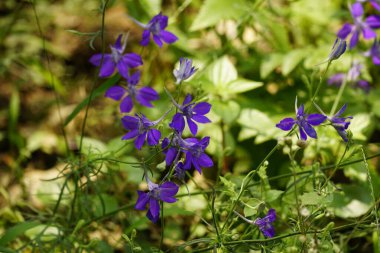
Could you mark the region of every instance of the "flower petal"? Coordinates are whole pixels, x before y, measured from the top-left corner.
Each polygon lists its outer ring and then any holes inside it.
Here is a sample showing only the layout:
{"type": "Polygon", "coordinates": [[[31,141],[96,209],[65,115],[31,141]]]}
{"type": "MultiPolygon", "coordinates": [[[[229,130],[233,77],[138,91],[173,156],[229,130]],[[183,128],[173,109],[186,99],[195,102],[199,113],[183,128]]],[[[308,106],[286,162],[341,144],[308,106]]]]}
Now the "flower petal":
{"type": "Polygon", "coordinates": [[[133,130],[129,132],[122,137],[122,140],[126,140],[134,138],[139,134],[138,130],[133,130]]]}
{"type": "Polygon", "coordinates": [[[108,77],[112,75],[115,69],[115,63],[113,61],[112,57],[109,55],[105,55],[104,60],[103,58],[102,66],[100,68],[99,77],[106,78],[104,77],[108,77]]]}
{"type": "Polygon", "coordinates": [[[366,23],[370,28],[375,29],[380,28],[380,16],[376,15],[371,15],[366,18],[366,23]]]}
{"type": "Polygon", "coordinates": [[[172,128],[180,132],[182,132],[184,130],[185,126],[185,122],[181,113],[177,113],[173,116],[172,120],[173,121],[169,124],[171,128],[172,128]]]}
{"type": "Polygon", "coordinates": [[[138,200],[136,202],[135,209],[140,210],[145,210],[146,208],[146,206],[149,200],[150,199],[148,194],[144,192],[140,191],[137,191],[139,196],[138,195],[138,200]]]}
{"type": "Polygon", "coordinates": [[[120,61],[124,62],[122,63],[124,64],[130,68],[134,68],[143,65],[143,62],[141,56],[135,53],[128,53],[123,56],[120,61]]]}
{"type": "Polygon", "coordinates": [[[123,127],[128,130],[137,130],[138,128],[139,120],[137,118],[130,116],[126,115],[128,116],[124,116],[121,120],[122,120],[123,127]]]}
{"type": "Polygon", "coordinates": [[[107,97],[117,101],[121,99],[124,95],[126,93],[126,89],[125,88],[121,86],[116,85],[111,87],[106,91],[105,96],[106,97],[107,97]]]}
{"type": "Polygon", "coordinates": [[[133,107],[133,102],[131,97],[130,96],[126,96],[122,101],[120,104],[120,111],[123,113],[127,113],[131,111],[133,107]]]}
{"type": "Polygon", "coordinates": [[[197,134],[198,128],[196,124],[197,123],[195,123],[188,117],[186,117],[187,122],[191,133],[195,136],[197,134]]]}
{"type": "Polygon", "coordinates": [[[143,34],[142,35],[142,39],[140,43],[140,45],[145,46],[147,46],[149,44],[150,40],[150,31],[148,30],[144,30],[143,34]]]}
{"type": "Polygon", "coordinates": [[[153,107],[153,106],[150,101],[158,100],[159,98],[159,96],[157,92],[153,89],[149,87],[144,87],[139,90],[138,91],[136,95],[136,99],[140,104],[145,106],[148,107],[153,107]]]}
{"type": "Polygon", "coordinates": [[[376,32],[370,28],[369,27],[365,27],[364,29],[363,27],[362,34],[363,32],[363,37],[368,40],[369,39],[375,38],[376,36],[376,32]]]}
{"type": "Polygon", "coordinates": [[[168,44],[171,44],[178,40],[178,36],[177,38],[173,33],[163,30],[160,33],[160,38],[165,42],[168,44]]]}
{"type": "Polygon", "coordinates": [[[325,121],[327,117],[325,115],[319,114],[311,114],[307,117],[306,121],[310,124],[314,126],[317,126],[321,124],[325,121]]]}
{"type": "Polygon", "coordinates": [[[142,134],[138,135],[135,141],[135,147],[139,150],[141,150],[142,147],[145,142],[147,134],[147,132],[143,132],[142,134]]]}
{"type": "Polygon", "coordinates": [[[187,94],[182,104],[184,106],[190,104],[190,103],[192,100],[192,96],[189,94],[187,94]]]}
{"type": "Polygon", "coordinates": [[[357,45],[359,38],[359,32],[355,30],[352,34],[350,41],[350,49],[351,49],[357,45]]]}
{"type": "Polygon", "coordinates": [[[208,113],[209,112],[211,108],[211,104],[210,104],[206,102],[201,102],[197,104],[193,107],[193,112],[194,112],[200,115],[204,115],[208,113]]]}
{"type": "Polygon", "coordinates": [[[203,123],[208,123],[212,122],[205,116],[196,114],[192,116],[192,119],[196,121],[196,122],[203,123]]]}
{"type": "Polygon", "coordinates": [[[158,221],[160,214],[160,208],[159,201],[153,198],[150,198],[149,203],[149,212],[148,210],[147,216],[152,222],[156,223],[158,221]]]}
{"type": "Polygon", "coordinates": [[[313,127],[308,123],[307,122],[303,122],[302,127],[308,136],[309,136],[316,139],[317,138],[317,134],[313,127]]]}
{"type": "Polygon", "coordinates": [[[351,13],[354,18],[357,18],[362,16],[364,12],[363,8],[361,4],[362,3],[355,2],[357,3],[352,4],[351,9],[351,13]]]}
{"type": "Polygon", "coordinates": [[[170,166],[173,162],[175,158],[176,158],[178,153],[176,149],[172,147],[168,149],[166,155],[165,161],[167,166],[170,166]]]}
{"type": "Polygon", "coordinates": [[[156,44],[161,48],[162,48],[163,44],[159,36],[154,34],[153,35],[153,39],[156,44]]]}
{"type": "Polygon", "coordinates": [[[276,123],[276,127],[281,129],[282,130],[287,131],[291,130],[295,123],[295,120],[292,118],[286,118],[282,120],[277,124],[276,123]]]}
{"type": "Polygon", "coordinates": [[[212,160],[207,154],[203,153],[199,156],[198,161],[199,165],[202,167],[208,168],[213,166],[214,165],[212,160]]]}
{"type": "Polygon", "coordinates": [[[352,29],[352,25],[348,23],[345,23],[342,28],[341,28],[337,34],[337,36],[341,39],[346,39],[349,34],[351,33],[352,29]]]}
{"type": "Polygon", "coordinates": [[[156,129],[151,129],[148,131],[148,135],[147,140],[149,145],[152,146],[157,145],[159,142],[161,135],[160,131],[156,129]]]}

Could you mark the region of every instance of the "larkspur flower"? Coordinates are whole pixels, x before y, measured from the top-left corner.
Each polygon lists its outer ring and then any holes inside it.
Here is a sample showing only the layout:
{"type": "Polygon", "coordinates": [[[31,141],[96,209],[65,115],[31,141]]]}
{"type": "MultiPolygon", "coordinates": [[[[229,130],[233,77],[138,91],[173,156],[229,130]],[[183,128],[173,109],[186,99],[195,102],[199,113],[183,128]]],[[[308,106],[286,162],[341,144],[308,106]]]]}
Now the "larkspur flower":
{"type": "Polygon", "coordinates": [[[268,212],[266,216],[262,218],[257,218],[254,223],[258,226],[260,230],[264,235],[266,237],[272,238],[273,237],[275,233],[274,228],[272,224],[276,219],[276,213],[275,209],[271,208],[268,212]]]}
{"type": "Polygon", "coordinates": [[[180,112],[176,113],[173,117],[172,121],[170,124],[170,126],[180,132],[184,130],[185,126],[185,122],[184,118],[186,118],[187,123],[192,134],[196,136],[198,129],[197,125],[194,121],[201,123],[207,123],[211,122],[205,115],[210,111],[211,107],[210,103],[205,102],[195,103],[191,103],[192,99],[191,95],[187,94],[182,104],[183,105],[178,105],[173,99],[173,102],[180,112]]]}
{"type": "Polygon", "coordinates": [[[368,56],[371,56],[372,60],[375,65],[380,65],[380,45],[378,40],[375,40],[370,50],[369,51],[368,56]]]}
{"type": "Polygon", "coordinates": [[[335,41],[328,58],[328,61],[330,61],[338,59],[346,50],[346,41],[339,38],[338,37],[335,41]]]}
{"type": "Polygon", "coordinates": [[[354,61],[352,65],[347,74],[347,75],[343,73],[338,73],[330,77],[327,82],[330,85],[334,85],[338,87],[340,87],[343,83],[345,78],[347,78],[347,80],[346,81],[350,83],[353,87],[362,89],[363,90],[367,93],[369,92],[370,88],[369,82],[360,78],[363,67],[363,65],[356,61],[354,61]]]}
{"type": "Polygon", "coordinates": [[[346,131],[351,122],[349,120],[353,118],[352,116],[344,117],[340,117],[346,109],[347,108],[347,104],[344,104],[340,110],[333,116],[328,118],[332,125],[345,142],[349,141],[348,140],[346,131]]]}
{"type": "Polygon", "coordinates": [[[380,17],[375,15],[368,16],[364,22],[363,17],[364,11],[361,3],[358,2],[351,5],[350,9],[352,16],[354,20],[354,24],[345,23],[339,31],[337,35],[340,39],[345,39],[351,34],[350,44],[349,45],[350,49],[356,46],[358,42],[360,34],[363,34],[364,39],[371,39],[376,37],[376,33],[373,29],[380,28],[380,17]]]}
{"type": "Polygon", "coordinates": [[[282,130],[287,131],[291,130],[295,124],[297,124],[300,132],[301,139],[303,140],[307,140],[307,136],[310,136],[312,138],[317,138],[317,134],[313,127],[313,126],[317,126],[321,124],[325,121],[327,117],[325,115],[319,114],[311,114],[309,115],[304,112],[304,106],[302,103],[301,105],[296,111],[296,119],[292,118],[286,118],[280,121],[276,126],[282,130]]]}
{"type": "Polygon", "coordinates": [[[161,48],[163,46],[163,42],[168,43],[166,44],[171,44],[178,40],[178,39],[174,34],[170,32],[165,30],[168,24],[168,17],[159,13],[150,20],[148,24],[144,24],[140,22],[133,18],[132,19],[133,21],[144,29],[144,31],[142,35],[142,41],[139,43],[143,46],[147,46],[150,43],[151,33],[153,37],[153,41],[161,48]]]}
{"type": "Polygon", "coordinates": [[[184,164],[182,162],[178,162],[175,167],[175,169],[174,176],[180,180],[184,180],[186,173],[185,175],[186,169],[184,168],[184,164]]]}
{"type": "Polygon", "coordinates": [[[136,71],[136,72],[127,78],[127,87],[125,88],[122,86],[116,85],[111,87],[106,91],[105,96],[117,101],[121,100],[120,107],[120,112],[127,113],[131,111],[133,107],[133,99],[135,99],[142,105],[148,107],[153,107],[151,102],[159,99],[158,93],[153,89],[149,87],[143,87],[137,90],[137,85],[140,80],[140,71],[136,71]]]}
{"type": "Polygon", "coordinates": [[[173,203],[177,201],[175,196],[180,188],[174,183],[169,181],[159,185],[156,184],[147,179],[148,183],[149,192],[138,191],[138,199],[135,206],[135,209],[140,210],[145,210],[147,205],[149,205],[148,211],[146,215],[153,223],[157,222],[160,216],[160,205],[159,201],[163,201],[169,203],[173,203]]]}
{"type": "Polygon", "coordinates": [[[140,115],[136,114],[135,117],[131,116],[124,116],[122,119],[122,123],[125,129],[130,131],[122,137],[122,140],[126,140],[136,138],[134,143],[136,148],[140,150],[147,139],[148,145],[153,146],[158,144],[160,139],[161,135],[160,131],[153,128],[158,124],[159,120],[152,122],[147,119],[143,114],[140,115]]]}
{"type": "Polygon", "coordinates": [[[169,166],[174,162],[179,159],[180,156],[184,148],[186,148],[187,144],[182,138],[179,133],[176,130],[171,141],[167,138],[164,138],[161,144],[162,149],[164,154],[166,155],[165,160],[167,166],[169,166]]]}
{"type": "Polygon", "coordinates": [[[123,45],[121,41],[122,35],[120,34],[117,39],[114,46],[110,45],[111,49],[111,54],[96,54],[92,56],[89,60],[93,65],[98,66],[102,64],[100,68],[99,76],[103,78],[111,76],[114,72],[116,67],[121,76],[128,79],[129,72],[129,68],[134,68],[139,66],[143,64],[141,56],[135,53],[131,53],[123,54],[125,50],[126,46],[126,39],[125,39],[123,45]]]}
{"type": "Polygon", "coordinates": [[[179,69],[175,69],[174,68],[173,73],[176,79],[176,84],[180,84],[183,81],[191,77],[197,70],[193,65],[192,67],[192,60],[187,58],[182,58],[181,56],[180,60],[179,69]]]}
{"type": "Polygon", "coordinates": [[[204,137],[204,138],[200,140],[200,141],[195,138],[189,138],[185,140],[187,144],[187,146],[184,151],[185,155],[185,160],[184,169],[190,169],[192,165],[193,165],[196,170],[200,173],[202,168],[208,168],[213,166],[213,162],[211,158],[206,154],[205,155],[205,150],[209,144],[210,137],[204,137]]]}

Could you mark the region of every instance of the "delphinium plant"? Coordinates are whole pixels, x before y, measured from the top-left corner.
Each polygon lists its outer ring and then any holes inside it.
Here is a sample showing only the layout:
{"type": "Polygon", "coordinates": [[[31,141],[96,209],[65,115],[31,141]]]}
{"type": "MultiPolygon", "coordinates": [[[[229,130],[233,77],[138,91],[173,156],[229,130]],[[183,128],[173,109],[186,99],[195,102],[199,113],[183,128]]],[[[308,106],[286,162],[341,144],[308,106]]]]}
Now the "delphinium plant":
{"type": "MultiPolygon", "coordinates": [[[[379,116],[376,86],[367,69],[379,64],[378,28],[380,28],[379,1],[351,1],[341,16],[331,15],[331,19],[344,18],[346,23],[323,22],[312,16],[317,25],[310,28],[301,27],[313,12],[300,13],[297,8],[308,9],[306,1],[273,4],[265,1],[248,1],[206,0],[201,6],[191,26],[184,22],[187,13],[191,19],[195,13],[183,11],[191,5],[190,1],[158,5],[173,8],[148,8],[149,20],[143,23],[144,15],[138,15],[138,8],[149,3],[128,1],[128,14],[123,13],[122,18],[132,28],[126,33],[113,27],[107,32],[106,17],[110,1],[101,1],[102,26],[99,32],[78,35],[91,36],[91,43],[100,39],[101,44],[87,61],[97,72],[89,95],[65,120],[66,125],[73,121],[81,110],[85,108],[76,152],[70,153],[64,167],[53,181],[61,183],[52,205],[35,219],[9,229],[0,239],[0,251],[14,252],[10,247],[17,244],[17,251],[29,250],[45,252],[338,252],[360,252],[359,244],[364,250],[380,251],[378,210],[380,179],[368,160],[380,156],[377,145],[366,143],[365,121],[377,122],[379,116]],[[96,111],[112,111],[112,120],[116,138],[104,145],[86,140],[86,126],[92,117],[89,113],[95,98],[110,107],[96,107],[96,111]],[[326,35],[324,28],[321,37],[315,35],[318,25],[335,30],[326,35]],[[26,230],[26,242],[9,243],[24,235],[20,228],[26,230]],[[198,41],[188,34],[200,31],[198,41]],[[113,39],[107,48],[106,36],[113,39]],[[328,46],[320,46],[326,39],[328,46]],[[170,67],[163,65],[162,57],[170,67]],[[179,24],[170,26],[169,21],[179,24]]],[[[334,3],[320,3],[330,8],[341,11],[334,3]]],[[[378,132],[371,135],[376,141],[378,132]]]]}

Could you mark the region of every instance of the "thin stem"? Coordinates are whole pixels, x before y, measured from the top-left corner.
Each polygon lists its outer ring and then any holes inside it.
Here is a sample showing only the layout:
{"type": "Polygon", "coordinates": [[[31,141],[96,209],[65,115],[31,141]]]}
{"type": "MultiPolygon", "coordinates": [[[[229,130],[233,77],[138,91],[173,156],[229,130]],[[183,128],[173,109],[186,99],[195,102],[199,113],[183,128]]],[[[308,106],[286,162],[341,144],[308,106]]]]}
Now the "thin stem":
{"type": "Polygon", "coordinates": [[[335,98],[332,108],[330,112],[330,116],[334,115],[336,111],[337,107],[342,96],[344,90],[347,85],[348,81],[347,83],[347,79],[346,76],[343,80],[343,82],[339,89],[337,96],[335,98]]]}

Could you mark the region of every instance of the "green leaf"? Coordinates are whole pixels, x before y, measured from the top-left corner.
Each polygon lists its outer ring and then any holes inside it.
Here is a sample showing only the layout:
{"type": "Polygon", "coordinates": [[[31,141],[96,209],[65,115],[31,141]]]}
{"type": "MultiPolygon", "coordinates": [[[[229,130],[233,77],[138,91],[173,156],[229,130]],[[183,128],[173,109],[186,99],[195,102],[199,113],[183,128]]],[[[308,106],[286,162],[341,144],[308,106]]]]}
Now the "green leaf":
{"type": "MultiPolygon", "coordinates": [[[[103,83],[97,88],[94,91],[92,95],[91,100],[93,100],[101,95],[111,86],[119,81],[120,77],[119,75],[115,75],[103,83]]],[[[67,117],[64,123],[65,126],[71,122],[76,116],[90,101],[90,96],[87,97],[87,98],[83,100],[80,104],[78,104],[71,114],[67,117]]]]}
{"type": "Polygon", "coordinates": [[[271,202],[276,200],[282,195],[284,191],[278,190],[270,190],[265,192],[265,201],[267,202],[271,202]]]}
{"type": "Polygon", "coordinates": [[[317,192],[306,192],[308,193],[304,193],[301,197],[300,195],[300,199],[303,205],[318,205],[322,203],[323,203],[325,197],[316,193],[317,192]]]}
{"type": "Polygon", "coordinates": [[[190,31],[194,31],[198,30],[215,25],[221,20],[226,19],[237,19],[241,17],[245,13],[247,9],[245,8],[246,2],[245,0],[233,0],[235,1],[227,0],[206,0],[203,4],[198,14],[190,27],[190,31]]]}
{"type": "Polygon", "coordinates": [[[208,71],[208,78],[214,85],[215,86],[219,88],[226,87],[228,83],[237,79],[238,75],[237,71],[235,67],[226,55],[212,64],[208,71]]]}
{"type": "Polygon", "coordinates": [[[246,203],[245,204],[244,211],[244,215],[247,217],[252,216],[257,214],[258,210],[259,209],[261,205],[265,205],[264,201],[263,201],[259,199],[251,199],[246,203]]]}
{"type": "Polygon", "coordinates": [[[0,238],[0,246],[4,246],[8,243],[15,239],[21,235],[23,235],[26,230],[30,229],[39,225],[41,224],[37,221],[30,221],[26,222],[20,223],[6,230],[5,234],[0,238]]]}
{"type": "Polygon", "coordinates": [[[296,66],[305,58],[306,54],[305,50],[298,49],[300,50],[294,50],[289,53],[284,57],[282,65],[282,74],[286,76],[293,71],[296,66]]]}
{"type": "Polygon", "coordinates": [[[280,66],[283,61],[284,56],[280,54],[271,54],[267,59],[263,61],[260,67],[260,74],[261,78],[265,78],[270,74],[272,73],[274,69],[280,66]]]}
{"type": "Polygon", "coordinates": [[[213,112],[220,116],[226,124],[230,124],[235,121],[238,117],[240,112],[240,107],[238,103],[232,100],[226,101],[219,101],[215,100],[213,103],[213,112]]]}
{"type": "Polygon", "coordinates": [[[233,81],[228,84],[228,90],[227,88],[228,93],[234,93],[232,94],[242,93],[251,90],[255,89],[262,86],[264,84],[261,82],[257,82],[244,79],[239,78],[233,81]]]}

